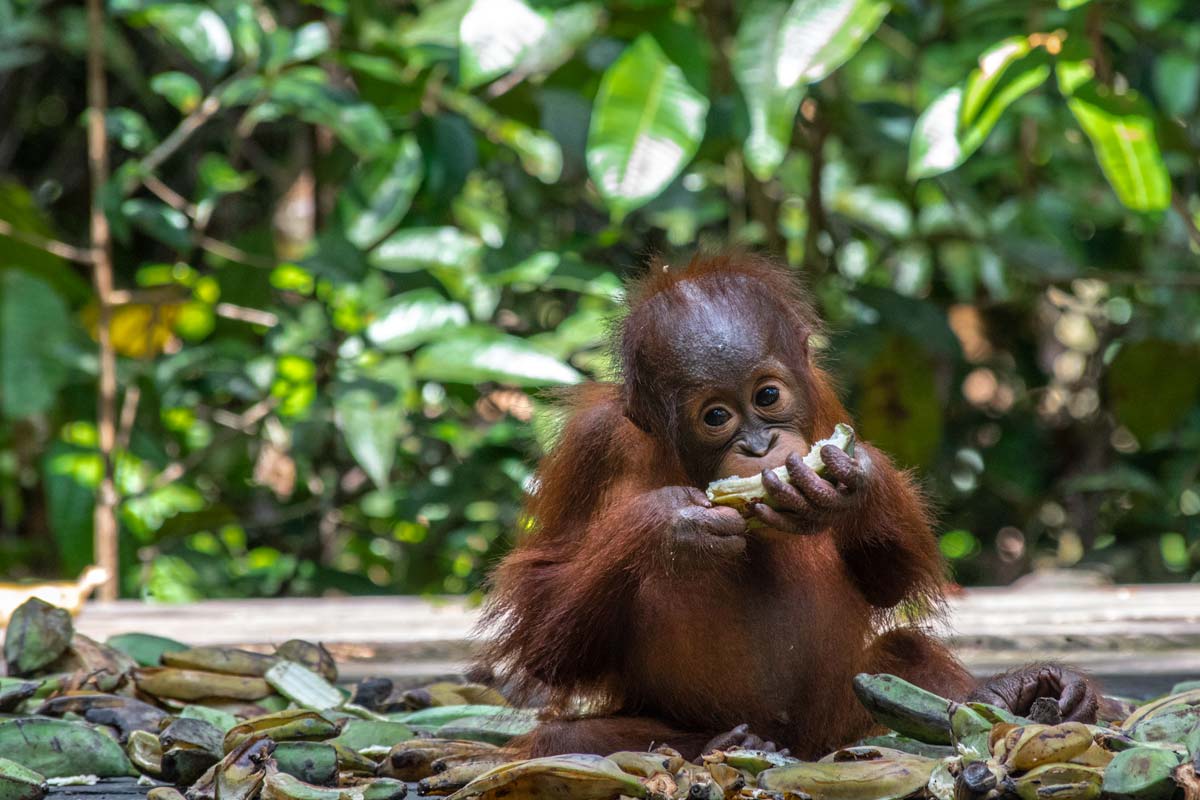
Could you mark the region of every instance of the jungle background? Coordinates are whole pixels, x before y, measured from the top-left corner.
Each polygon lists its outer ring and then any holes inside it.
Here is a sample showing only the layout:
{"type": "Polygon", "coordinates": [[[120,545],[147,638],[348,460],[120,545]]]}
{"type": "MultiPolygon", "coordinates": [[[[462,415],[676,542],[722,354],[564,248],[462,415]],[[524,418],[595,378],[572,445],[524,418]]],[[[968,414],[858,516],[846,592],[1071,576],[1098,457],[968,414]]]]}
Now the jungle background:
{"type": "Polygon", "coordinates": [[[962,584],[1007,583],[1035,566],[1093,564],[1122,582],[1200,579],[1200,115],[1200,7],[1182,0],[750,0],[583,0],[108,0],[90,24],[85,5],[57,0],[0,0],[0,577],[73,576],[92,559],[96,501],[118,521],[121,594],[174,601],[211,597],[478,590],[487,569],[510,544],[534,460],[556,432],[542,389],[612,374],[605,339],[623,284],[655,252],[674,258],[696,246],[730,242],[776,254],[805,276],[830,327],[819,343],[864,436],[916,471],[940,510],[937,534],[962,584]],[[110,166],[88,150],[88,121],[102,119],[110,166]],[[107,85],[107,99],[85,80],[89,51],[107,85]],[[117,382],[104,391],[106,357],[117,382]]]}

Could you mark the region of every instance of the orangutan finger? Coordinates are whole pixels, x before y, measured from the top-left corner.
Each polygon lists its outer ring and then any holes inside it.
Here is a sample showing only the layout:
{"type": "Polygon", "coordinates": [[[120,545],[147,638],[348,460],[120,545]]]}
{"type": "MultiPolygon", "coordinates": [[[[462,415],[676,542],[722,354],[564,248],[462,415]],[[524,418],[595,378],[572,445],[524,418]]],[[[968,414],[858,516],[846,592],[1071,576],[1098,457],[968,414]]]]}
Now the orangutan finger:
{"type": "Polygon", "coordinates": [[[787,456],[785,463],[791,482],[799,491],[807,503],[814,508],[823,511],[833,511],[843,505],[843,498],[832,484],[818,476],[797,454],[787,456]]]}
{"type": "Polygon", "coordinates": [[[821,450],[821,456],[824,463],[828,477],[836,483],[842,484],[850,491],[857,491],[862,485],[865,479],[865,471],[859,462],[839,448],[827,444],[821,450]]]}
{"type": "Polygon", "coordinates": [[[804,497],[796,487],[780,478],[774,471],[769,469],[762,472],[762,479],[764,486],[775,505],[787,510],[803,513],[811,512],[811,507],[804,497]]]}

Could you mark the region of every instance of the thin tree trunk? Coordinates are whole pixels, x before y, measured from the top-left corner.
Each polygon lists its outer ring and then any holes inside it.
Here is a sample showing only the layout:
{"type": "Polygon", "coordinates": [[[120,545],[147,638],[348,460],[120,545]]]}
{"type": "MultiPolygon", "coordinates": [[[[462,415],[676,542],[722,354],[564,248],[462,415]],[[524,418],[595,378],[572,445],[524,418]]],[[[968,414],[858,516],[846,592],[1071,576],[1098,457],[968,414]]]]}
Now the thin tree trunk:
{"type": "Polygon", "coordinates": [[[113,289],[113,268],[110,232],[103,205],[102,192],[109,179],[109,164],[105,120],[107,101],[104,46],[105,40],[103,0],[87,0],[88,24],[87,82],[88,112],[87,136],[90,183],[90,234],[92,253],[93,279],[98,307],[99,375],[97,412],[99,443],[104,463],[104,470],[94,510],[94,552],[97,563],[108,572],[107,580],[100,588],[100,598],[113,601],[118,595],[119,552],[116,510],[118,501],[115,483],[113,454],[116,438],[116,412],[117,398],[116,359],[111,340],[111,297],[113,289]]]}

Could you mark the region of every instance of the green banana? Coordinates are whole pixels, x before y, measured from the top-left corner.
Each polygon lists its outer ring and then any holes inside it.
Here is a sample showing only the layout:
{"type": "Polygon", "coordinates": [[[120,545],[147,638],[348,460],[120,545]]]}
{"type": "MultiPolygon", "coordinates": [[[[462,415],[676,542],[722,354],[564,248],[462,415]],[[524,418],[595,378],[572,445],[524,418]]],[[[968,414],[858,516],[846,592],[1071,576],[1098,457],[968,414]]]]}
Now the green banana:
{"type": "Polygon", "coordinates": [[[491,707],[499,710],[488,714],[472,717],[455,719],[438,728],[435,734],[440,738],[473,740],[499,745],[505,745],[515,737],[532,731],[537,726],[537,712],[533,709],[517,709],[506,707],[491,707]]]}
{"type": "Polygon", "coordinates": [[[1114,800],[1167,800],[1174,794],[1176,787],[1173,774],[1181,759],[1177,754],[1164,749],[1145,747],[1139,747],[1119,752],[1104,771],[1102,790],[1106,798],[1114,800]]]}
{"type": "Polygon", "coordinates": [[[1055,763],[1042,765],[1011,780],[1012,789],[1021,800],[1092,800],[1100,796],[1103,777],[1101,769],[1079,765],[1055,763]]]}
{"type": "Polygon", "coordinates": [[[414,739],[413,730],[403,723],[353,719],[346,722],[339,734],[331,741],[357,751],[380,746],[389,749],[398,743],[414,739]]]}
{"type": "Polygon", "coordinates": [[[0,800],[42,800],[48,792],[48,785],[44,776],[13,761],[0,757],[0,800]]]}
{"type": "Polygon", "coordinates": [[[0,752],[6,757],[49,778],[67,777],[82,774],[92,774],[102,777],[116,777],[136,774],[124,751],[114,738],[89,725],[63,720],[43,718],[25,718],[0,722],[0,752]]]}
{"type": "Polygon", "coordinates": [[[949,700],[927,691],[893,675],[861,673],[854,678],[853,687],[858,699],[877,722],[904,736],[926,743],[944,745],[952,743],[949,700]]]}
{"type": "Polygon", "coordinates": [[[338,779],[339,763],[336,748],[324,742],[290,741],[278,743],[273,755],[280,772],[290,775],[305,783],[323,786],[330,786],[336,784],[338,779]]]}
{"type": "Polygon", "coordinates": [[[60,657],[67,649],[73,636],[73,625],[70,614],[66,610],[53,606],[35,596],[19,606],[11,615],[5,633],[3,656],[10,676],[25,677],[50,664],[60,657]]]}
{"type": "Polygon", "coordinates": [[[278,742],[296,740],[319,741],[337,736],[340,730],[338,726],[317,712],[303,709],[292,709],[250,719],[234,726],[225,733],[223,743],[224,752],[228,753],[248,738],[266,735],[278,742]]]}

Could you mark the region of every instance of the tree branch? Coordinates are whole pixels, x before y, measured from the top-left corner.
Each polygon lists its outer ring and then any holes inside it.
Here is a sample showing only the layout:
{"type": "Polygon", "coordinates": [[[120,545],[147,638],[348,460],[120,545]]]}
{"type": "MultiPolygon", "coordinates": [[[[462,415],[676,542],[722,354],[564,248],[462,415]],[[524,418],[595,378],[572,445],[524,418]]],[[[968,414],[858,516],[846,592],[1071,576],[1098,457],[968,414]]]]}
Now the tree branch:
{"type": "Polygon", "coordinates": [[[89,250],[71,245],[64,242],[17,229],[5,220],[0,220],[0,234],[45,251],[59,257],[83,264],[92,264],[93,255],[89,250]]]}
{"type": "Polygon", "coordinates": [[[107,578],[100,588],[100,599],[111,601],[119,596],[119,576],[118,527],[116,513],[118,498],[114,477],[113,453],[116,442],[116,409],[117,395],[116,356],[111,339],[111,310],[110,296],[113,290],[113,268],[111,235],[103,203],[103,192],[110,175],[105,117],[108,102],[105,69],[103,0],[87,0],[88,38],[87,61],[87,148],[90,183],[90,228],[92,273],[98,307],[99,376],[97,417],[100,449],[104,470],[97,494],[94,512],[94,550],[98,565],[107,570],[107,578]]]}
{"type": "Polygon", "coordinates": [[[1178,189],[1173,189],[1171,199],[1172,207],[1181,218],[1184,224],[1189,239],[1196,248],[1200,249],[1200,228],[1198,228],[1194,217],[1188,207],[1187,200],[1178,189]]]}

